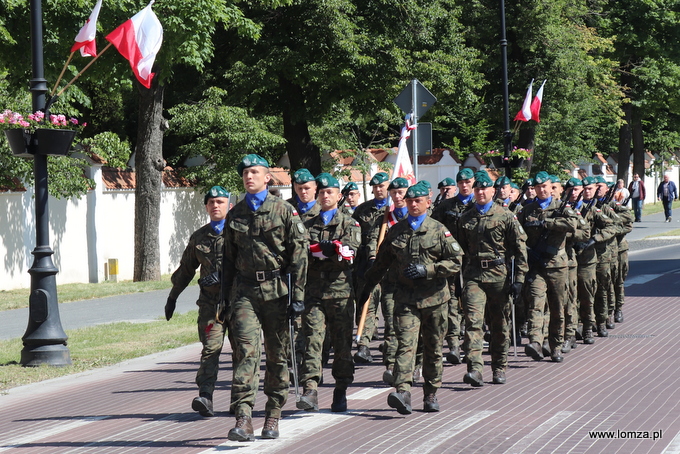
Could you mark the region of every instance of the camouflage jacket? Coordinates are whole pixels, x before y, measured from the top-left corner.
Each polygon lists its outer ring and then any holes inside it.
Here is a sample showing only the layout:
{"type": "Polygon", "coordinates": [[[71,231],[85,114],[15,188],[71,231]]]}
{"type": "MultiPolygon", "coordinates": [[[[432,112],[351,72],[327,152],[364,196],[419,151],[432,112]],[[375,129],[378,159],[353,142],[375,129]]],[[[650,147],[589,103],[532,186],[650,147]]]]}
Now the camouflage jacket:
{"type": "Polygon", "coordinates": [[[576,228],[577,220],[576,212],[571,207],[566,207],[563,212],[559,213],[561,203],[559,199],[554,198],[549,206],[544,210],[540,207],[539,201],[535,201],[525,206],[517,216],[527,235],[526,247],[530,266],[538,266],[544,268],[559,268],[568,266],[568,259],[565,248],[568,233],[574,233],[576,228]],[[533,221],[543,221],[543,225],[537,226],[527,226],[526,224],[533,221]]]}
{"type": "Polygon", "coordinates": [[[313,205],[311,209],[304,213],[299,212],[299,209],[297,204],[297,200],[296,196],[286,200],[298,213],[302,222],[304,222],[318,215],[320,211],[320,206],[318,202],[313,205]]]}
{"type": "Polygon", "coordinates": [[[355,210],[348,202],[344,202],[342,205],[337,208],[342,212],[350,216],[352,216],[355,210]]]}
{"type": "Polygon", "coordinates": [[[595,224],[592,231],[593,238],[598,242],[594,246],[597,256],[598,262],[612,262],[618,259],[618,241],[616,236],[620,231],[621,220],[610,205],[606,204],[599,208],[593,207],[591,210],[599,211],[600,216],[610,221],[613,225],[610,236],[609,232],[603,234],[602,230],[595,224]]]}
{"type": "Polygon", "coordinates": [[[465,252],[465,265],[463,275],[464,280],[473,278],[486,282],[504,282],[508,277],[511,258],[515,258],[515,282],[524,282],[524,278],[528,270],[526,246],[526,235],[513,213],[498,204],[492,204],[491,208],[482,216],[475,208],[466,211],[461,217],[459,223],[460,236],[459,241],[465,252]]]}
{"type": "Polygon", "coordinates": [[[461,267],[463,252],[459,245],[443,224],[427,216],[419,228],[415,232],[405,218],[390,229],[380,247],[374,264],[366,273],[365,289],[373,288],[391,267],[397,271],[396,291],[394,295],[395,303],[425,308],[449,303],[450,295],[446,278],[458,272],[461,267]],[[403,271],[411,263],[426,265],[426,278],[413,280],[404,276],[403,271]]]}
{"type": "MultiPolygon", "coordinates": [[[[306,300],[317,299],[328,299],[349,298],[354,293],[351,284],[352,266],[348,260],[338,259],[337,255],[322,259],[313,257],[310,253],[309,257],[308,276],[305,291],[306,300]]],[[[326,226],[319,215],[308,220],[304,223],[309,233],[311,245],[325,240],[332,241],[336,240],[356,252],[361,242],[361,234],[358,222],[348,215],[338,210],[331,221],[326,226]]]]}
{"type": "Polygon", "coordinates": [[[617,203],[613,203],[612,208],[614,212],[620,217],[619,230],[617,234],[618,248],[618,253],[629,250],[629,246],[625,236],[632,231],[633,227],[634,217],[633,211],[628,208],[617,203]]]}
{"type": "Polygon", "coordinates": [[[464,204],[456,195],[452,198],[446,199],[440,203],[434,211],[432,217],[446,226],[457,240],[459,237],[459,220],[462,214],[470,208],[474,206],[474,197],[469,204],[464,204]]]}
{"type": "MultiPolygon", "coordinates": [[[[172,287],[169,296],[176,299],[189,284],[195,275],[196,269],[200,267],[200,278],[204,278],[214,272],[220,273],[222,261],[223,247],[223,235],[215,233],[210,224],[206,224],[192,234],[184,251],[178,268],[171,276],[172,287]]],[[[201,286],[198,303],[216,304],[218,302],[220,287],[219,283],[211,286],[201,286]]]]}
{"type": "Polygon", "coordinates": [[[292,298],[297,301],[304,301],[304,291],[307,275],[309,245],[306,230],[297,213],[290,204],[275,196],[268,195],[260,208],[254,212],[247,206],[245,199],[238,203],[228,212],[224,232],[224,248],[223,283],[225,295],[230,295],[233,285],[257,298],[261,298],[267,301],[286,296],[288,292],[286,274],[291,273],[293,291],[292,298]],[[258,281],[258,275],[268,274],[279,269],[280,277],[258,281]]]}
{"type": "MultiPolygon", "coordinates": [[[[600,243],[604,244],[612,239],[615,235],[617,231],[617,227],[611,218],[603,213],[602,210],[593,206],[586,211],[585,217],[579,209],[579,219],[576,231],[573,237],[573,242],[575,247],[577,263],[580,265],[588,265],[597,262],[598,258],[597,253],[597,244],[600,243]],[[596,245],[587,249],[580,248],[580,243],[587,243],[591,237],[596,240],[596,245]]],[[[580,208],[585,211],[584,207],[586,202],[580,208]]]]}

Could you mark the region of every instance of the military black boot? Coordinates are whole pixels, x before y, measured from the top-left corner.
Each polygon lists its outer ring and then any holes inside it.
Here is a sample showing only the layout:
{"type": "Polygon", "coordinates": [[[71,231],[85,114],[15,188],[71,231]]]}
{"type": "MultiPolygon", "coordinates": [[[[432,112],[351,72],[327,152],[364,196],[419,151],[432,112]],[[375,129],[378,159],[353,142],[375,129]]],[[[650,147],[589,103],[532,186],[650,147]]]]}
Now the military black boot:
{"type": "Polygon", "coordinates": [[[296,407],[299,409],[309,411],[318,411],[318,394],[317,390],[313,389],[307,389],[303,394],[298,402],[296,402],[296,407]]]}
{"type": "Polygon", "coordinates": [[[266,416],[264,425],[261,434],[261,439],[275,439],[279,437],[279,433],[278,426],[279,418],[274,418],[270,416],[266,416]]]}
{"type": "Polygon", "coordinates": [[[525,354],[531,358],[536,361],[541,361],[544,357],[543,353],[542,348],[537,342],[531,342],[525,346],[525,354]]]}
{"type": "Polygon", "coordinates": [[[456,343],[451,348],[450,346],[450,351],[446,354],[446,358],[448,362],[452,364],[457,365],[461,363],[459,347],[456,343]]]}
{"type": "Polygon", "coordinates": [[[592,329],[591,330],[589,326],[588,329],[584,329],[584,334],[583,343],[586,344],[594,344],[595,342],[595,338],[594,340],[592,329]]]}
{"type": "Polygon", "coordinates": [[[250,416],[241,415],[236,418],[236,423],[235,427],[230,430],[228,434],[228,439],[232,441],[254,441],[254,434],[252,424],[252,420],[250,416]]]}
{"type": "Polygon", "coordinates": [[[360,345],[357,352],[354,356],[354,360],[356,363],[365,364],[372,363],[372,357],[370,351],[368,347],[364,345],[360,345]]]}
{"type": "Polygon", "coordinates": [[[431,393],[424,396],[423,403],[423,411],[428,412],[438,412],[440,409],[437,398],[435,393],[431,393]]]}
{"type": "Polygon", "coordinates": [[[331,412],[343,412],[347,411],[347,405],[346,390],[344,389],[335,388],[333,394],[333,400],[331,406],[331,412]]]}
{"type": "Polygon", "coordinates": [[[394,382],[393,366],[389,366],[383,373],[382,379],[384,383],[393,386],[394,382]]]}
{"type": "Polygon", "coordinates": [[[621,309],[616,309],[614,313],[614,319],[615,323],[623,323],[624,319],[623,314],[621,309]]]}
{"type": "Polygon", "coordinates": [[[412,413],[411,400],[411,393],[407,391],[401,392],[393,392],[389,394],[387,401],[388,405],[392,408],[394,408],[401,414],[407,415],[412,413]]]}
{"type": "Polygon", "coordinates": [[[482,374],[478,371],[475,370],[468,372],[464,375],[463,380],[465,383],[469,384],[474,387],[480,387],[484,385],[482,374]]]}
{"type": "Polygon", "coordinates": [[[198,397],[194,398],[192,402],[192,410],[199,412],[200,415],[206,417],[210,417],[214,416],[212,397],[212,395],[206,392],[201,392],[198,397]]]}
{"type": "Polygon", "coordinates": [[[608,337],[608,333],[605,322],[597,325],[597,332],[599,337],[608,337]]]}

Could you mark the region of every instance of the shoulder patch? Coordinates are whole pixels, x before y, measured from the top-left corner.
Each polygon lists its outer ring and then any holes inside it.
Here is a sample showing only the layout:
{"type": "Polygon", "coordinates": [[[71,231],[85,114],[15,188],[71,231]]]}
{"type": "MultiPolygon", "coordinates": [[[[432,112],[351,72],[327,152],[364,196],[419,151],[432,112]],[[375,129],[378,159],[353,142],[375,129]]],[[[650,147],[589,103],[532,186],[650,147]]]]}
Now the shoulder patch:
{"type": "Polygon", "coordinates": [[[458,252],[460,251],[460,247],[458,243],[454,241],[452,245],[454,251],[458,252]]]}
{"type": "Polygon", "coordinates": [[[355,219],[354,223],[356,227],[360,227],[360,225],[355,219]]]}
{"type": "Polygon", "coordinates": [[[292,214],[295,216],[298,216],[299,215],[296,209],[294,207],[292,210],[292,214]]]}
{"type": "Polygon", "coordinates": [[[446,230],[448,231],[445,231],[444,235],[446,236],[444,237],[451,237],[451,235],[450,231],[446,230]]]}
{"type": "Polygon", "coordinates": [[[304,225],[300,222],[298,222],[297,224],[296,222],[297,231],[298,229],[299,233],[303,234],[305,233],[305,229],[304,225]]]}
{"type": "Polygon", "coordinates": [[[582,225],[586,225],[586,221],[582,218],[580,218],[579,221],[582,225]]]}

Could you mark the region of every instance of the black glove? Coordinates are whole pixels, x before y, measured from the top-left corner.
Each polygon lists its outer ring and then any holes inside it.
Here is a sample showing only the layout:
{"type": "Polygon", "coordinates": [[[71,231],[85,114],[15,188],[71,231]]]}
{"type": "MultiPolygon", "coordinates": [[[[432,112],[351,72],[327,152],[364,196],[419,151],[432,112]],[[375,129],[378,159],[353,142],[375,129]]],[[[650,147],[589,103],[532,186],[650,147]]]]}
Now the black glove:
{"type": "Polygon", "coordinates": [[[336,246],[331,241],[327,240],[322,240],[319,244],[319,245],[324,256],[329,257],[331,257],[336,254],[336,246]]]}
{"type": "Polygon", "coordinates": [[[541,220],[536,220],[532,221],[529,221],[524,223],[524,227],[542,227],[545,223],[545,221],[541,220]]]}
{"type": "Polygon", "coordinates": [[[427,273],[425,265],[411,263],[405,268],[403,272],[405,277],[413,280],[418,279],[425,278],[427,273]]]}
{"type": "Polygon", "coordinates": [[[591,237],[588,241],[589,242],[584,243],[583,249],[586,249],[592,247],[596,242],[596,240],[595,239],[591,237]]]}
{"type": "Polygon", "coordinates": [[[305,309],[305,305],[303,301],[296,301],[292,300],[290,304],[288,310],[288,314],[291,319],[293,319],[299,316],[303,313],[305,309]]]}
{"type": "Polygon", "coordinates": [[[168,297],[165,307],[165,312],[166,320],[168,320],[169,321],[172,317],[176,307],[176,299],[171,297],[168,297]]]}
{"type": "Polygon", "coordinates": [[[523,283],[519,282],[515,282],[511,284],[510,283],[509,293],[512,298],[516,298],[520,296],[522,291],[523,283]]]}

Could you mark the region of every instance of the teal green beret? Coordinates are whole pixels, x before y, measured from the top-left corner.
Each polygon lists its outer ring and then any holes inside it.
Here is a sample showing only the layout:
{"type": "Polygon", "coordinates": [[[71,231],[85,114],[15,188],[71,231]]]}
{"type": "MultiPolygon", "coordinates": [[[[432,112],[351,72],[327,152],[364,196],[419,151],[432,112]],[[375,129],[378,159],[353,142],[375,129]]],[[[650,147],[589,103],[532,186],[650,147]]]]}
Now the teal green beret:
{"type": "Polygon", "coordinates": [[[602,183],[606,184],[607,183],[603,176],[602,175],[598,175],[594,177],[596,181],[597,184],[602,183]]]}
{"type": "Polygon", "coordinates": [[[242,175],[244,169],[255,166],[261,166],[269,168],[269,164],[267,160],[260,156],[256,154],[250,154],[246,155],[238,165],[237,168],[239,175],[242,175]]]}
{"type": "Polygon", "coordinates": [[[594,185],[592,184],[597,184],[597,180],[596,178],[592,176],[587,176],[589,177],[585,177],[582,181],[583,186],[594,185]]]}
{"type": "Polygon", "coordinates": [[[308,169],[304,168],[296,170],[293,176],[293,182],[299,184],[304,184],[315,180],[315,178],[308,169]]]}
{"type": "Polygon", "coordinates": [[[417,183],[422,183],[424,185],[428,188],[428,191],[431,190],[432,186],[430,182],[426,180],[421,180],[417,183]]]}
{"type": "Polygon", "coordinates": [[[406,193],[405,198],[415,198],[425,196],[429,196],[430,189],[421,181],[409,187],[406,193]]]}
{"type": "Polygon", "coordinates": [[[468,168],[462,168],[458,173],[456,177],[456,182],[458,182],[462,180],[466,180],[470,179],[474,177],[474,173],[472,169],[468,168]]]}
{"type": "Polygon", "coordinates": [[[388,187],[388,190],[394,189],[407,188],[409,187],[409,182],[407,179],[400,177],[393,179],[392,181],[388,187]]]}
{"type": "Polygon", "coordinates": [[[551,175],[547,173],[549,172],[543,171],[539,171],[534,178],[534,182],[536,185],[545,183],[550,182],[552,182],[551,175]]]}
{"type": "Polygon", "coordinates": [[[324,172],[319,174],[315,179],[316,182],[319,189],[330,188],[339,188],[339,181],[329,173],[324,172]]]}
{"type": "Polygon", "coordinates": [[[486,171],[481,170],[474,174],[475,181],[472,187],[479,187],[484,188],[493,187],[494,182],[490,177],[486,171]]]}
{"type": "Polygon", "coordinates": [[[615,183],[613,182],[606,182],[607,185],[610,189],[613,185],[614,186],[615,183]]]}
{"type": "Polygon", "coordinates": [[[498,188],[503,186],[511,184],[511,180],[506,176],[501,176],[495,181],[494,186],[494,187],[498,188]]]}
{"type": "Polygon", "coordinates": [[[529,188],[534,186],[534,179],[532,178],[527,178],[523,185],[522,186],[522,190],[526,191],[529,188]]]}
{"type": "Polygon", "coordinates": [[[384,172],[379,172],[374,175],[368,184],[372,186],[381,184],[385,182],[389,181],[389,176],[384,172]]]}
{"type": "Polygon", "coordinates": [[[512,182],[511,181],[510,186],[513,188],[518,190],[520,189],[518,185],[516,183],[512,182]]]}
{"type": "Polygon", "coordinates": [[[559,177],[551,174],[550,177],[552,182],[555,183],[560,183],[561,185],[561,181],[559,177]]]}
{"type": "Polygon", "coordinates": [[[584,184],[583,183],[580,179],[573,177],[566,182],[565,187],[568,188],[574,187],[577,186],[581,186],[584,184]]]}
{"type": "Polygon", "coordinates": [[[229,198],[230,196],[229,192],[221,186],[214,186],[205,194],[204,199],[204,205],[207,204],[209,199],[214,198],[224,197],[229,198]]]}
{"type": "Polygon", "coordinates": [[[456,183],[452,178],[448,177],[438,183],[438,189],[449,186],[454,186],[457,184],[456,183]]]}
{"type": "Polygon", "coordinates": [[[354,190],[359,190],[357,184],[354,182],[348,182],[344,187],[342,191],[343,194],[346,194],[354,190]]]}

